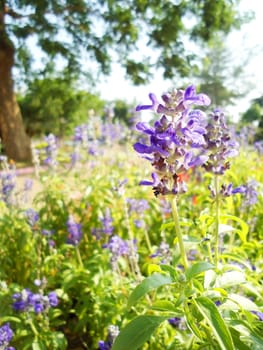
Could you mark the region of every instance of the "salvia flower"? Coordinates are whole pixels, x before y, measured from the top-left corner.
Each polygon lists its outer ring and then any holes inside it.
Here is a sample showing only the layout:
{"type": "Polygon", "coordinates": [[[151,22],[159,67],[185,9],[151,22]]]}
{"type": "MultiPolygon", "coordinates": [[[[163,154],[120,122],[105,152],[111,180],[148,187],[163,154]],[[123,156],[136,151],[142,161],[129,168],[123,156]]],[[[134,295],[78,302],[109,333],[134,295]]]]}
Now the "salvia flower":
{"type": "Polygon", "coordinates": [[[82,237],[82,225],[79,223],[77,223],[72,215],[70,215],[66,223],[68,232],[67,242],[68,244],[77,245],[80,241],[82,237]]]}
{"type": "Polygon", "coordinates": [[[105,248],[109,249],[111,253],[110,262],[113,269],[114,271],[115,269],[116,271],[118,262],[121,257],[126,257],[131,258],[129,257],[138,256],[136,254],[137,249],[136,245],[136,241],[131,242],[126,240],[124,240],[120,237],[116,235],[115,235],[110,238],[108,243],[103,245],[102,247],[105,248]]]}
{"type": "Polygon", "coordinates": [[[151,258],[160,257],[161,259],[161,261],[159,261],[163,264],[169,264],[169,261],[170,263],[172,259],[172,255],[169,244],[163,241],[164,242],[161,242],[158,248],[155,253],[150,256],[151,258]]]}
{"type": "Polygon", "coordinates": [[[182,321],[182,318],[180,317],[174,317],[169,319],[168,320],[169,324],[175,328],[179,328],[180,325],[182,321]]]}
{"type": "Polygon", "coordinates": [[[206,154],[208,155],[208,159],[203,166],[207,171],[217,175],[221,175],[225,173],[226,170],[230,168],[230,164],[228,159],[237,155],[238,153],[238,143],[234,140],[233,135],[230,131],[226,124],[225,119],[225,115],[220,109],[216,109],[210,116],[210,121],[206,127],[207,131],[204,136],[206,143],[206,154]]]}
{"type": "Polygon", "coordinates": [[[109,350],[111,349],[113,344],[119,333],[119,329],[118,326],[111,325],[108,327],[108,331],[107,340],[105,341],[99,341],[98,346],[99,346],[99,350],[109,350]]]}
{"type": "MultiPolygon", "coordinates": [[[[222,184],[220,189],[219,194],[222,197],[229,197],[238,193],[243,194],[246,190],[245,186],[242,185],[235,188],[233,188],[233,184],[231,183],[227,185],[226,184],[222,184]]],[[[214,198],[216,197],[216,193],[214,188],[210,185],[209,184],[208,188],[210,191],[211,197],[214,198]]]]}
{"type": "Polygon", "coordinates": [[[256,141],[254,144],[254,146],[258,154],[261,155],[263,154],[263,141],[256,141]]]}
{"type": "Polygon", "coordinates": [[[3,350],[16,350],[12,347],[10,347],[8,346],[14,335],[14,334],[8,322],[0,327],[0,349],[3,350]]]}
{"type": "Polygon", "coordinates": [[[24,215],[28,223],[31,227],[34,227],[39,220],[39,213],[33,209],[31,208],[27,209],[24,213],[24,215]]]}
{"type": "Polygon", "coordinates": [[[108,208],[106,208],[103,216],[100,220],[102,224],[103,228],[102,229],[102,233],[106,234],[107,235],[111,235],[113,232],[114,228],[112,224],[113,223],[113,219],[111,215],[110,209],[108,208]]]}
{"type": "Polygon", "coordinates": [[[42,313],[44,311],[51,307],[54,307],[58,305],[58,298],[56,292],[51,292],[47,295],[45,295],[41,292],[37,293],[33,293],[30,289],[25,289],[18,293],[13,294],[13,301],[14,299],[13,306],[14,310],[22,312],[32,312],[32,311],[36,314],[42,313]]]}
{"type": "Polygon", "coordinates": [[[0,175],[1,179],[1,200],[7,204],[8,205],[12,205],[13,203],[13,195],[16,185],[16,175],[14,171],[12,170],[7,170],[9,171],[5,171],[0,175]]]}
{"type": "Polygon", "coordinates": [[[57,142],[57,138],[52,134],[50,134],[44,138],[47,144],[45,148],[46,154],[46,158],[44,162],[51,168],[53,169],[56,168],[57,164],[58,164],[57,159],[58,147],[57,142]]]}
{"type": "Polygon", "coordinates": [[[152,181],[141,181],[140,184],[152,186],[155,196],[174,194],[187,191],[184,181],[180,181],[180,175],[192,168],[204,164],[208,159],[203,150],[205,144],[206,122],[205,114],[200,110],[190,110],[189,108],[192,104],[203,105],[208,105],[210,101],[209,97],[203,94],[196,94],[194,86],[190,85],[185,91],[181,90],[162,96],[164,104],[158,104],[155,95],[151,94],[152,105],[138,106],[136,110],[153,109],[156,113],[161,114],[160,119],[155,122],[153,127],[143,122],[136,123],[137,130],[148,136],[149,141],[145,143],[140,142],[134,143],[134,149],[146,159],[150,161],[154,169],[152,176],[152,181]]]}
{"type": "Polygon", "coordinates": [[[257,181],[253,179],[248,181],[243,185],[244,189],[243,193],[244,199],[242,203],[242,206],[245,207],[249,207],[255,205],[258,201],[258,187],[259,185],[257,181]]]}
{"type": "Polygon", "coordinates": [[[149,204],[147,200],[143,199],[141,199],[127,198],[128,209],[130,213],[136,213],[140,214],[144,211],[148,209],[149,209],[149,204]]]}

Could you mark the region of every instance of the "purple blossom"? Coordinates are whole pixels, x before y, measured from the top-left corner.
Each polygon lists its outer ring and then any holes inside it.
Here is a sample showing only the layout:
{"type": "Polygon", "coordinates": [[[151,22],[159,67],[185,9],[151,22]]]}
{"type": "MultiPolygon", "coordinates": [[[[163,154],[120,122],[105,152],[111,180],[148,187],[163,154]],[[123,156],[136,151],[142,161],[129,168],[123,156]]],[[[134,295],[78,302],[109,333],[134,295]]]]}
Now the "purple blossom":
{"type": "Polygon", "coordinates": [[[233,135],[230,131],[225,122],[225,115],[220,109],[216,109],[210,116],[210,121],[206,128],[207,132],[204,136],[206,143],[206,152],[208,156],[208,160],[203,166],[207,171],[215,174],[220,175],[224,174],[226,170],[230,168],[230,164],[228,158],[235,157],[238,153],[238,143],[233,139],[233,135]]]}
{"type": "Polygon", "coordinates": [[[151,105],[139,105],[136,107],[136,111],[147,110],[151,110],[156,111],[159,104],[157,100],[155,95],[152,93],[150,93],[149,96],[149,98],[151,101],[152,102],[151,105]]]}
{"type": "Polygon", "coordinates": [[[256,141],[254,144],[254,146],[259,155],[262,155],[263,153],[263,141],[256,141]]]}
{"type": "Polygon", "coordinates": [[[155,109],[157,103],[154,95],[150,95],[153,105],[139,106],[139,110],[152,108],[163,115],[155,122],[153,127],[146,123],[142,122],[136,123],[137,130],[148,136],[149,141],[135,143],[134,148],[138,153],[151,162],[154,169],[152,176],[153,181],[140,181],[141,185],[151,185],[156,196],[161,195],[177,194],[186,191],[186,187],[184,183],[179,180],[179,175],[185,172],[190,168],[202,165],[208,161],[208,156],[204,152],[206,128],[206,116],[201,110],[190,110],[188,107],[193,104],[202,105],[208,105],[211,101],[205,94],[196,94],[194,86],[190,85],[185,91],[181,90],[170,93],[162,96],[165,105],[158,105],[157,110],[155,109]]]}
{"type": "Polygon", "coordinates": [[[105,341],[99,341],[98,346],[99,346],[99,350],[109,350],[111,349],[113,344],[119,333],[119,329],[117,326],[111,325],[108,328],[107,340],[105,341]]]}
{"type": "Polygon", "coordinates": [[[44,161],[49,167],[54,169],[57,165],[58,164],[57,159],[58,146],[57,145],[57,138],[52,134],[50,134],[44,138],[47,144],[45,148],[46,155],[46,159],[44,161]]]}
{"type": "Polygon", "coordinates": [[[1,189],[1,200],[5,202],[8,205],[12,205],[13,201],[12,199],[14,190],[15,190],[16,184],[16,173],[12,170],[7,170],[9,171],[5,171],[0,175],[2,188],[1,189]]]}
{"type": "Polygon", "coordinates": [[[160,257],[161,259],[161,263],[164,264],[168,264],[172,259],[172,255],[169,244],[165,242],[161,242],[158,248],[155,253],[150,256],[151,258],[160,257]]]}
{"type": "Polygon", "coordinates": [[[149,209],[149,204],[147,200],[141,199],[127,198],[128,209],[131,214],[132,212],[141,214],[144,211],[148,209],[149,209]]]}
{"type": "Polygon", "coordinates": [[[4,350],[16,350],[12,347],[8,347],[8,346],[14,335],[14,334],[11,328],[10,327],[9,323],[6,323],[0,327],[0,348],[4,350]]]}
{"type": "Polygon", "coordinates": [[[259,321],[263,321],[263,312],[257,311],[250,311],[257,316],[259,321]]]}
{"type": "Polygon", "coordinates": [[[33,180],[31,179],[26,179],[24,183],[24,191],[30,191],[32,188],[33,184],[33,180]]]}
{"type": "Polygon", "coordinates": [[[249,207],[255,205],[258,201],[258,193],[257,189],[259,184],[258,183],[256,180],[250,180],[243,186],[244,190],[242,193],[243,193],[244,199],[242,205],[245,207],[249,207]]]}
{"type": "Polygon", "coordinates": [[[113,221],[109,207],[108,209],[107,207],[103,216],[100,220],[102,224],[103,228],[102,229],[102,233],[107,234],[105,235],[110,235],[112,234],[114,229],[112,224],[113,222],[113,221]]]}
{"type": "Polygon", "coordinates": [[[28,208],[30,209],[27,209],[24,213],[26,219],[28,223],[31,227],[34,227],[39,220],[39,213],[33,209],[32,208],[28,208]]]}
{"type": "Polygon", "coordinates": [[[68,232],[67,243],[74,245],[77,245],[80,241],[82,237],[82,228],[81,224],[77,223],[72,215],[70,215],[67,221],[67,228],[68,232]]]}
{"type": "Polygon", "coordinates": [[[13,301],[14,299],[13,306],[14,310],[22,312],[28,311],[29,312],[33,311],[37,314],[41,313],[46,310],[50,307],[54,307],[58,305],[58,300],[56,292],[51,292],[46,296],[41,293],[34,293],[29,289],[25,289],[20,292],[22,293],[17,293],[13,294],[13,301]]]}
{"type": "Polygon", "coordinates": [[[179,328],[180,325],[182,321],[182,318],[180,317],[174,317],[169,319],[168,320],[169,324],[175,328],[179,328]]]}

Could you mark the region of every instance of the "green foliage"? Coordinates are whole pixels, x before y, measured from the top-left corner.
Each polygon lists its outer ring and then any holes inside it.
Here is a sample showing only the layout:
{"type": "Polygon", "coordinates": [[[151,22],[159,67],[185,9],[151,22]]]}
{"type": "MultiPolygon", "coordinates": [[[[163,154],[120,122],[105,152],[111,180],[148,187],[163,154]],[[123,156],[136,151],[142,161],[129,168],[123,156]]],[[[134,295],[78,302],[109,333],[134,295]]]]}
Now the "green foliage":
{"type": "Polygon", "coordinates": [[[82,57],[88,53],[88,58],[98,63],[100,72],[109,75],[114,51],[127,74],[135,84],[142,84],[148,79],[153,67],[162,67],[165,77],[173,77],[177,74],[184,76],[188,75],[193,56],[186,53],[184,42],[185,33],[191,41],[208,41],[217,32],[228,33],[232,27],[238,27],[242,21],[238,13],[238,0],[234,1],[222,0],[218,1],[206,0],[192,2],[182,1],[175,4],[171,1],[160,2],[156,1],[146,2],[141,0],[121,1],[115,2],[111,0],[103,1],[68,1],[66,4],[60,0],[43,2],[39,0],[33,4],[29,1],[7,2],[5,15],[9,17],[6,26],[6,31],[15,43],[20,66],[28,73],[30,69],[30,59],[28,53],[28,40],[32,35],[36,39],[37,45],[43,54],[43,60],[44,64],[59,58],[61,65],[72,71],[83,70],[82,57]],[[138,45],[142,41],[143,45],[149,46],[155,50],[156,55],[142,54],[139,61],[134,58],[134,53],[138,51],[138,45]],[[186,23],[189,17],[195,18],[197,23],[190,28],[186,23]]]}
{"type": "MultiPolygon", "coordinates": [[[[150,193],[149,189],[138,185],[139,180],[149,178],[149,171],[143,167],[141,161],[131,150],[131,145],[108,144],[107,138],[95,140],[93,134],[88,146],[96,145],[96,155],[88,154],[85,147],[81,144],[81,159],[73,168],[64,162],[73,149],[62,141],[58,159],[63,159],[63,164],[58,164],[56,172],[40,168],[40,178],[33,177],[39,188],[31,203],[0,202],[0,325],[9,322],[15,334],[11,344],[18,349],[97,349],[99,340],[107,340],[107,330],[110,325],[118,326],[121,332],[113,344],[113,349],[168,350],[178,349],[191,350],[261,349],[263,342],[262,336],[263,324],[256,313],[262,312],[262,252],[263,198],[259,191],[258,201],[252,205],[246,206],[242,194],[220,199],[220,263],[215,265],[212,251],[215,226],[214,211],[214,200],[209,195],[208,187],[211,183],[211,175],[191,170],[186,175],[188,190],[178,202],[181,219],[180,225],[189,261],[189,267],[184,269],[180,264],[180,251],[171,212],[163,209],[168,203],[150,193]],[[38,315],[32,310],[17,312],[12,307],[13,300],[12,295],[24,288],[46,294],[51,291],[56,291],[59,301],[58,305],[38,315]],[[138,249],[135,257],[131,254],[122,255],[115,261],[107,245],[112,236],[118,236],[130,244],[136,239],[138,249]],[[70,214],[82,227],[82,237],[78,245],[68,244],[69,233],[66,223],[70,214]],[[127,198],[148,200],[149,209],[132,211],[129,207],[127,198]],[[24,211],[29,205],[39,213],[39,220],[32,226],[27,222],[24,211]],[[103,222],[105,210],[109,210],[112,219],[113,234],[103,232],[103,222]],[[162,243],[167,243],[170,260],[156,254],[162,243]],[[45,279],[45,285],[40,290],[35,283],[36,279],[45,279]],[[175,318],[179,324],[172,325],[167,321],[175,318]],[[51,235],[44,235],[42,230],[48,230],[51,235]],[[129,181],[121,185],[125,178],[129,181]]],[[[263,168],[262,157],[254,151],[251,145],[241,149],[239,157],[232,161],[232,168],[224,174],[226,183],[233,183],[233,188],[250,180],[255,178],[262,187],[263,179],[263,168]]],[[[20,194],[17,188],[15,196],[20,194]]]]}
{"type": "Polygon", "coordinates": [[[25,95],[19,97],[19,103],[23,116],[26,129],[29,135],[38,135],[52,133],[62,136],[70,133],[76,125],[87,122],[89,111],[93,111],[97,113],[101,114],[103,109],[104,103],[97,95],[90,93],[78,90],[74,87],[74,83],[67,79],[62,77],[36,79],[31,82],[25,95]]]}
{"type": "Polygon", "coordinates": [[[248,109],[242,116],[242,121],[246,123],[249,123],[254,121],[258,121],[261,119],[262,115],[262,107],[257,103],[253,103],[248,109]]]}

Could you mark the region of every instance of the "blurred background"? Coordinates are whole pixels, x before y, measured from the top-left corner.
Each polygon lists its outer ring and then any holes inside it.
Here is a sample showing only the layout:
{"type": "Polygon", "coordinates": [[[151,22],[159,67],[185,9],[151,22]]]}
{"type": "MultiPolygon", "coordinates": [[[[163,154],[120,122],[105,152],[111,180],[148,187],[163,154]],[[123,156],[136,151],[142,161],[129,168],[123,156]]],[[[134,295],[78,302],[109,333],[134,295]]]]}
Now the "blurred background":
{"type": "Polygon", "coordinates": [[[116,123],[128,124],[133,115],[135,106],[139,103],[147,104],[149,92],[153,92],[161,99],[162,94],[176,88],[183,88],[193,83],[198,90],[208,94],[212,100],[211,108],[220,107],[224,109],[230,122],[236,124],[239,129],[246,125],[255,128],[255,140],[262,140],[263,114],[263,74],[261,66],[263,51],[261,30],[263,19],[260,0],[165,0],[161,1],[131,0],[122,1],[102,0],[11,1],[5,0],[0,3],[0,134],[3,152],[16,161],[31,161],[30,139],[53,133],[61,137],[69,135],[76,126],[95,116],[116,123]]]}

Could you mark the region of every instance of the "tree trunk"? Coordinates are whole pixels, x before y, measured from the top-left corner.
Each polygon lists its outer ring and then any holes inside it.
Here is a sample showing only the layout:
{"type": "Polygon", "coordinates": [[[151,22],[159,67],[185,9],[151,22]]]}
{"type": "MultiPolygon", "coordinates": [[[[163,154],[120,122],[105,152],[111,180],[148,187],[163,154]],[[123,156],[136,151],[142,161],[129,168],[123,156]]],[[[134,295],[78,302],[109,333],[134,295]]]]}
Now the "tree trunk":
{"type": "Polygon", "coordinates": [[[4,13],[0,10],[0,134],[1,140],[4,150],[3,149],[4,154],[8,156],[8,158],[17,161],[31,161],[31,155],[30,140],[26,133],[24,127],[20,110],[15,96],[12,77],[12,68],[14,64],[14,47],[6,33],[4,23],[4,13]]]}

